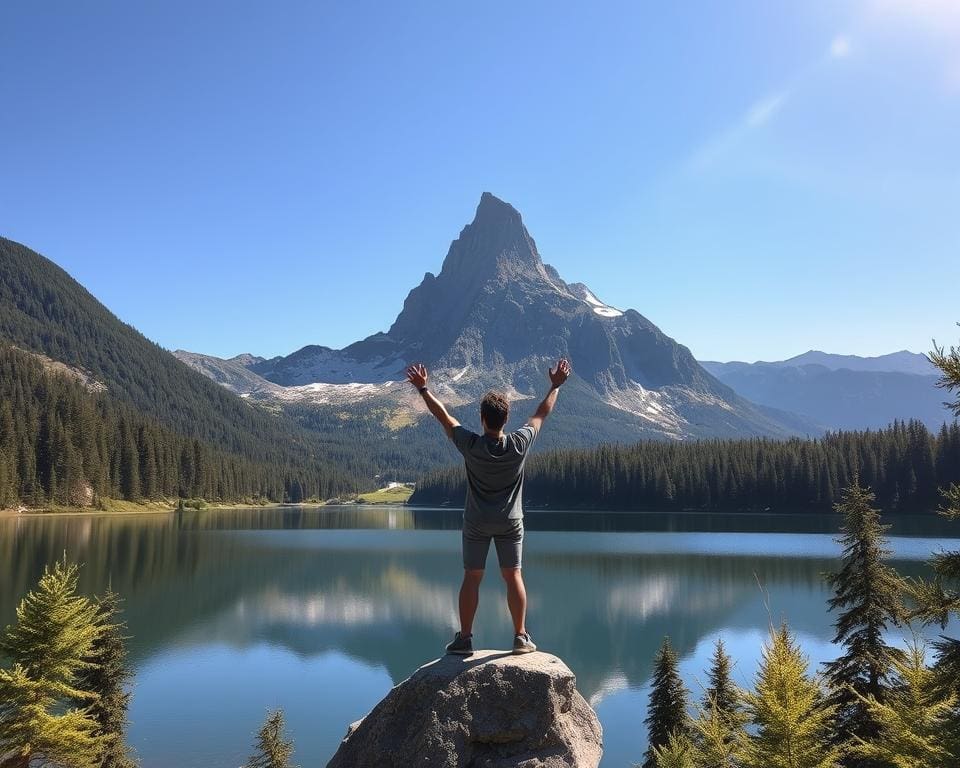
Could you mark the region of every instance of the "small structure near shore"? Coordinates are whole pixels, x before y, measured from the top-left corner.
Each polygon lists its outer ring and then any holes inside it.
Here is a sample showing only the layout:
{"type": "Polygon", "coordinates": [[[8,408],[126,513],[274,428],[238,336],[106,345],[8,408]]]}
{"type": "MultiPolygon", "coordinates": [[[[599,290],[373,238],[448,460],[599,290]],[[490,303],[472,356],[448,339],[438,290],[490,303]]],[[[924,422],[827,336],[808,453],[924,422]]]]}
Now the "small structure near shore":
{"type": "Polygon", "coordinates": [[[366,717],[350,726],[344,740],[326,768],[413,768],[420,765],[446,768],[597,768],[602,754],[602,729],[594,712],[576,688],[576,680],[570,669],[557,657],[541,652],[516,656],[500,651],[479,651],[468,657],[445,656],[421,667],[411,677],[397,685],[366,717]]]}

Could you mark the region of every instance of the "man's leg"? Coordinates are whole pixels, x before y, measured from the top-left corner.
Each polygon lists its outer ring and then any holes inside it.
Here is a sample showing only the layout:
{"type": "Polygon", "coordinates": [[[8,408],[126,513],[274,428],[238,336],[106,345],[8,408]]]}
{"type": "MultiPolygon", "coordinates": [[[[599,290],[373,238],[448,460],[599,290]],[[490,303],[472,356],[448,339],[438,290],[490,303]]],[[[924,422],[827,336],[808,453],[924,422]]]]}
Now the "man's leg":
{"type": "Polygon", "coordinates": [[[527,597],[520,567],[514,568],[501,568],[501,573],[506,584],[508,605],[513,622],[515,635],[526,634],[525,619],[527,604],[527,597]]]}
{"type": "Polygon", "coordinates": [[[513,519],[505,522],[494,537],[501,573],[506,584],[508,605],[513,622],[515,635],[526,634],[525,622],[527,599],[521,570],[524,527],[521,519],[513,519]]]}
{"type": "Polygon", "coordinates": [[[472,629],[479,602],[479,589],[485,570],[465,569],[459,596],[459,609],[461,629],[461,636],[467,639],[472,633],[472,629]]]}

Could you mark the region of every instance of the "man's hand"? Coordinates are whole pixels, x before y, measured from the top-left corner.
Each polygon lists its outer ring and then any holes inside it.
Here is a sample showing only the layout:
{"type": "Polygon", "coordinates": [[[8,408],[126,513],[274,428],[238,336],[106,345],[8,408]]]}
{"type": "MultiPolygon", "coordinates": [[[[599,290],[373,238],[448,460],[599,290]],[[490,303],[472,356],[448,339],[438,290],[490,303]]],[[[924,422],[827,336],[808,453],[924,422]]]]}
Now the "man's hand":
{"type": "Polygon", "coordinates": [[[454,428],[459,426],[459,422],[450,415],[442,403],[427,389],[428,371],[422,363],[417,363],[407,368],[406,373],[408,381],[421,392],[422,397],[429,411],[439,422],[448,436],[452,438],[454,428]]]}
{"type": "Polygon", "coordinates": [[[569,362],[566,358],[561,358],[558,362],[555,368],[549,369],[548,374],[553,388],[559,388],[566,381],[570,374],[571,370],[569,362]]]}
{"type": "Polygon", "coordinates": [[[559,389],[568,378],[571,371],[569,361],[565,358],[561,358],[554,368],[549,369],[548,373],[551,384],[551,388],[544,399],[540,404],[533,416],[528,420],[527,424],[533,427],[538,433],[544,421],[552,411],[556,402],[559,389]]]}
{"type": "Polygon", "coordinates": [[[406,373],[408,380],[413,386],[419,390],[427,385],[428,373],[426,368],[421,362],[408,367],[406,373]]]}

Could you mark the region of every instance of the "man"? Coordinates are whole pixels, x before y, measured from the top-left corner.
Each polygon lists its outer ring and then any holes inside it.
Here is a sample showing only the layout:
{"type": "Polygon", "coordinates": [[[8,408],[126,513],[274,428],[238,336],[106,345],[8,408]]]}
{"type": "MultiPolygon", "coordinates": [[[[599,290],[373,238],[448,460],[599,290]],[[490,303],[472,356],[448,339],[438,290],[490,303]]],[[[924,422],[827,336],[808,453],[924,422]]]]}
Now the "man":
{"type": "Polygon", "coordinates": [[[512,433],[504,433],[510,406],[506,398],[495,392],[488,392],[479,404],[483,435],[478,435],[462,427],[427,387],[428,372],[422,363],[407,368],[407,379],[418,389],[428,409],[440,423],[464,458],[468,483],[462,534],[464,576],[459,595],[460,630],[446,648],[449,654],[472,655],[472,628],[479,601],[479,591],[491,539],[495,545],[502,575],[506,584],[508,604],[514,627],[513,653],[520,654],[535,651],[536,647],[525,626],[527,599],[521,572],[523,532],[522,491],[525,462],[530,449],[544,421],[554,408],[559,389],[571,373],[567,359],[560,359],[555,368],[549,370],[551,388],[533,415],[524,426],[512,433]]]}

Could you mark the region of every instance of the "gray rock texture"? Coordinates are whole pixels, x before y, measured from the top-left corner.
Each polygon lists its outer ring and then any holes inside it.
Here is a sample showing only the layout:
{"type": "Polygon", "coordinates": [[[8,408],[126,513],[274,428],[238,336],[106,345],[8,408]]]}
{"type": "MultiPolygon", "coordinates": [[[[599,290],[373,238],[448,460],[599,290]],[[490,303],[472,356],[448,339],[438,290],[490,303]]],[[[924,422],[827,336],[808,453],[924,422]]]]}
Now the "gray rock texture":
{"type": "Polygon", "coordinates": [[[469,657],[445,656],[422,667],[394,688],[364,719],[353,724],[327,768],[410,768],[417,765],[441,768],[597,768],[602,754],[602,730],[595,713],[577,690],[575,675],[558,657],[540,652],[517,656],[502,651],[480,651],[469,657]]]}

